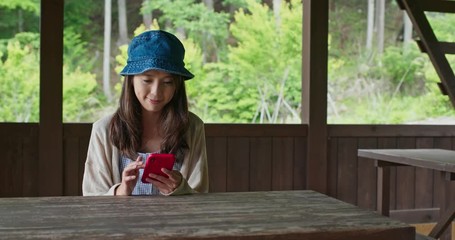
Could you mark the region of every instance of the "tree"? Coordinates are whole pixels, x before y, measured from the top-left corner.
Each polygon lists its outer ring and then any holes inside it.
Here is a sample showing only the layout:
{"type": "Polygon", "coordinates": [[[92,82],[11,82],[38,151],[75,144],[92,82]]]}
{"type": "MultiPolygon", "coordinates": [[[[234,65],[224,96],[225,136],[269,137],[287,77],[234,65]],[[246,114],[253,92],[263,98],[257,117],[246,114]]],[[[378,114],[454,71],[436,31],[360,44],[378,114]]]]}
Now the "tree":
{"type": "Polygon", "coordinates": [[[182,38],[191,38],[196,42],[203,51],[203,62],[215,62],[220,60],[225,52],[225,42],[228,37],[228,28],[229,16],[225,13],[217,12],[207,7],[204,3],[193,0],[176,0],[172,1],[164,0],[155,0],[153,1],[144,2],[142,12],[148,12],[159,11],[163,14],[158,20],[159,24],[169,31],[180,34],[182,38]]]}
{"type": "Polygon", "coordinates": [[[32,12],[37,15],[39,15],[40,7],[40,0],[2,0],[0,3],[0,7],[3,7],[9,9],[21,9],[27,11],[32,12]]]}
{"type": "Polygon", "coordinates": [[[375,0],[368,0],[368,13],[367,18],[368,16],[367,25],[367,30],[366,45],[366,49],[371,51],[372,48],[374,27],[374,20],[375,14],[374,16],[375,10],[375,0]]]}
{"type": "Polygon", "coordinates": [[[118,45],[120,45],[127,44],[129,40],[128,39],[127,18],[126,8],[126,4],[125,0],[118,0],[118,8],[119,28],[119,38],[118,45]]]}
{"type": "Polygon", "coordinates": [[[110,49],[111,33],[111,18],[112,4],[111,0],[105,0],[105,17],[104,24],[105,28],[104,33],[104,43],[103,66],[103,90],[105,95],[109,101],[112,99],[112,96],[110,88],[110,53],[111,47],[110,49]]]}
{"type": "MultiPolygon", "coordinates": [[[[39,65],[35,63],[39,62],[39,34],[35,33],[20,33],[8,41],[8,45],[5,52],[0,52],[0,59],[6,59],[0,62],[0,84],[1,88],[0,107],[0,122],[39,122],[39,65]]],[[[78,68],[70,71],[68,67],[64,65],[63,88],[64,95],[63,110],[63,121],[89,121],[95,112],[99,111],[102,101],[94,96],[93,92],[96,91],[97,85],[94,74],[85,72],[78,68]]]]}
{"type": "Polygon", "coordinates": [[[230,26],[230,30],[237,41],[236,45],[229,48],[228,60],[229,68],[229,76],[236,84],[238,90],[233,93],[246,104],[243,108],[249,107],[249,121],[262,122],[273,122],[296,121],[300,121],[299,116],[301,85],[301,33],[302,5],[300,1],[282,2],[280,14],[281,20],[281,28],[277,31],[276,24],[276,15],[265,5],[259,4],[252,0],[248,3],[248,13],[241,8],[235,15],[234,21],[230,26]],[[249,95],[239,89],[248,89],[249,95]],[[245,99],[253,97],[254,103],[245,99]]]}
{"type": "Polygon", "coordinates": [[[14,37],[15,34],[26,31],[29,32],[39,32],[39,18],[40,0],[2,0],[0,3],[0,24],[1,28],[0,35],[0,39],[8,39],[14,37]]]}
{"type": "Polygon", "coordinates": [[[413,28],[412,23],[408,15],[404,10],[403,12],[403,44],[405,51],[408,51],[409,45],[410,44],[412,40],[412,36],[413,28]]]}
{"type": "MultiPolygon", "coordinates": [[[[152,12],[150,10],[146,11],[143,7],[141,8],[141,12],[143,16],[143,22],[144,24],[146,29],[151,29],[152,21],[153,17],[152,16],[152,12]]],[[[151,0],[143,0],[142,6],[147,6],[149,6],[151,4],[150,1],[151,0]]]]}
{"type": "Polygon", "coordinates": [[[377,49],[379,54],[382,54],[384,50],[384,41],[385,21],[385,0],[377,0],[376,3],[377,5],[376,10],[376,14],[377,20],[376,18],[377,37],[377,49]]]}

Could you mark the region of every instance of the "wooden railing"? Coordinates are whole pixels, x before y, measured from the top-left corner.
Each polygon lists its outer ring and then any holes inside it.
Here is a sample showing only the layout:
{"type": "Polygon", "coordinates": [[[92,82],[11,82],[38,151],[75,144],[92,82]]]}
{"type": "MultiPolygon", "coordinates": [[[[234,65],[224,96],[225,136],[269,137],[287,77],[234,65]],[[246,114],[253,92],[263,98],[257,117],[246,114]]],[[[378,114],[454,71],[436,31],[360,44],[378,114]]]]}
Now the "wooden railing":
{"type": "MultiPolygon", "coordinates": [[[[251,191],[305,189],[307,173],[312,169],[307,169],[306,148],[307,125],[258,125],[206,124],[206,136],[209,165],[210,192],[251,191]]],[[[367,125],[328,125],[328,156],[327,162],[328,170],[328,195],[364,208],[376,209],[376,171],[371,161],[364,161],[357,157],[357,148],[432,148],[455,149],[455,126],[367,125]]],[[[0,124],[0,149],[2,153],[0,173],[0,197],[25,196],[38,196],[40,184],[37,180],[38,152],[38,124],[0,124]]],[[[411,212],[392,211],[391,216],[421,222],[430,221],[437,217],[437,192],[441,190],[438,185],[443,180],[438,172],[414,168],[398,169],[392,171],[391,210],[422,208],[427,211],[411,212]],[[420,176],[415,183],[411,181],[416,175],[420,176]]],[[[63,195],[80,195],[83,170],[91,128],[91,124],[64,124],[64,146],[63,169],[54,169],[50,165],[45,174],[61,174],[63,181],[63,195]]]]}

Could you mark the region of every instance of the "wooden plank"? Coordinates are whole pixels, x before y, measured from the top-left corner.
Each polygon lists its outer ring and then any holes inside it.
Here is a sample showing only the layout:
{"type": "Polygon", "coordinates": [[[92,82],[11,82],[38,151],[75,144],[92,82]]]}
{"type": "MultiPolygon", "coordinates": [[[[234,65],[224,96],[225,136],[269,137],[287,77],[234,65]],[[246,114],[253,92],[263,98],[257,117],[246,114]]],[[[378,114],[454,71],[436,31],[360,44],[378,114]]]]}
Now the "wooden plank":
{"type": "Polygon", "coordinates": [[[414,227],[357,207],[313,191],[272,191],[268,192],[248,192],[197,194],[174,197],[156,196],[116,197],[110,196],[96,197],[0,198],[1,227],[0,232],[2,238],[17,239],[34,239],[51,238],[84,239],[126,238],[137,239],[245,239],[252,240],[261,239],[314,240],[318,239],[331,240],[414,240],[415,234],[414,227]]]}
{"type": "Polygon", "coordinates": [[[390,217],[397,220],[411,224],[430,223],[434,223],[435,221],[436,223],[439,218],[440,213],[439,212],[439,208],[424,208],[420,209],[412,209],[394,210],[390,211],[390,217]]]}
{"type": "Polygon", "coordinates": [[[451,228],[447,228],[454,223],[453,222],[455,219],[455,181],[444,181],[444,195],[441,201],[440,206],[440,218],[437,224],[432,230],[429,235],[435,238],[439,238],[441,240],[452,240],[451,228]]]}
{"type": "Polygon", "coordinates": [[[307,171],[306,167],[307,163],[306,154],[307,151],[306,146],[307,142],[305,137],[295,137],[294,140],[294,153],[293,184],[293,189],[296,190],[302,190],[306,188],[306,181],[307,171]]]}
{"type": "MultiPolygon", "coordinates": [[[[449,197],[448,200],[447,206],[441,211],[441,217],[437,224],[436,225],[432,230],[429,235],[430,236],[435,238],[450,239],[450,233],[451,229],[447,227],[451,226],[451,225],[455,218],[455,203],[454,205],[453,201],[455,198],[449,197]],[[443,233],[446,232],[446,234],[443,233]]],[[[449,191],[448,190],[450,196],[450,189],[449,191]]]]}
{"type": "MultiPolygon", "coordinates": [[[[384,216],[389,216],[390,214],[390,167],[388,166],[380,166],[380,164],[379,163],[377,168],[378,173],[377,190],[377,212],[384,216]]],[[[378,163],[380,162],[379,160],[378,163]]]]}
{"type": "Polygon", "coordinates": [[[249,189],[249,151],[249,138],[243,137],[228,137],[227,160],[227,192],[240,191],[248,191],[249,189]]]}
{"type": "Polygon", "coordinates": [[[455,172],[455,151],[450,150],[438,149],[431,148],[429,149],[393,149],[371,150],[359,150],[359,156],[372,158],[384,160],[391,163],[414,166],[414,167],[427,168],[442,171],[451,172],[455,172]]]}
{"type": "Polygon", "coordinates": [[[77,196],[79,193],[79,189],[81,185],[79,181],[79,142],[78,138],[73,137],[65,139],[64,144],[64,196],[77,196]]]}
{"type": "Polygon", "coordinates": [[[328,143],[328,148],[329,152],[328,159],[328,174],[327,172],[328,181],[327,179],[328,185],[328,195],[334,197],[338,197],[337,185],[338,177],[338,138],[329,138],[328,143]]]}
{"type": "Polygon", "coordinates": [[[415,240],[435,240],[434,238],[424,235],[417,233],[416,234],[415,240]]]}
{"type": "Polygon", "coordinates": [[[39,164],[38,169],[39,192],[40,196],[54,196],[63,194],[63,136],[62,109],[63,99],[62,95],[63,91],[63,14],[63,0],[41,0],[40,36],[40,75],[40,109],[39,140],[39,164]]]}
{"type": "Polygon", "coordinates": [[[250,191],[268,191],[272,190],[272,138],[268,137],[264,138],[256,138],[250,138],[250,188],[249,186],[250,191]]]}
{"type": "MultiPolygon", "coordinates": [[[[445,192],[444,185],[445,183],[444,176],[441,172],[437,171],[434,171],[433,176],[434,176],[433,181],[433,207],[438,208],[440,207],[440,204],[444,195],[444,190],[445,192]]],[[[451,150],[452,148],[452,139],[449,137],[437,137],[433,139],[434,143],[434,148],[444,149],[451,150]]]]}
{"type": "MultiPolygon", "coordinates": [[[[415,208],[429,208],[433,207],[433,170],[424,168],[415,168],[415,174],[416,178],[415,179],[415,208]]],[[[416,148],[433,148],[433,138],[416,138],[416,148]]]]}
{"type": "MultiPolygon", "coordinates": [[[[413,209],[415,206],[415,167],[397,167],[396,190],[397,194],[396,195],[396,210],[405,209],[413,209]]],[[[397,148],[415,148],[415,138],[405,137],[407,138],[398,138],[397,143],[397,148]]]]}
{"type": "Polygon", "coordinates": [[[207,153],[209,174],[209,192],[225,192],[227,189],[227,137],[206,137],[207,153]]]}
{"type": "Polygon", "coordinates": [[[12,136],[17,137],[26,137],[35,136],[37,133],[39,127],[39,123],[12,123],[0,122],[0,138],[7,138],[12,136]]]}
{"type": "Polygon", "coordinates": [[[78,157],[79,155],[78,163],[79,161],[78,168],[78,183],[79,181],[78,195],[82,195],[82,183],[85,166],[85,160],[86,162],[88,148],[89,142],[89,138],[86,138],[83,137],[79,138],[79,150],[78,157]]]}
{"type": "Polygon", "coordinates": [[[294,147],[294,143],[293,138],[289,137],[273,137],[272,166],[272,190],[293,190],[293,179],[294,153],[293,149],[294,147]]]}
{"type": "Polygon", "coordinates": [[[328,136],[331,137],[451,137],[455,135],[455,125],[328,125],[328,136]]]}
{"type": "Polygon", "coordinates": [[[19,137],[9,137],[7,138],[0,138],[0,150],[2,154],[1,160],[2,166],[0,169],[0,197],[18,197],[22,196],[22,165],[24,157],[33,157],[31,156],[22,156],[22,139],[19,137]]]}
{"type": "Polygon", "coordinates": [[[92,123],[65,123],[63,126],[63,133],[64,138],[72,137],[85,138],[89,138],[91,134],[92,127],[92,123]]]}
{"type": "MultiPolygon", "coordinates": [[[[367,209],[374,210],[376,209],[376,193],[377,170],[374,165],[374,161],[360,157],[358,157],[357,164],[357,185],[358,183],[357,192],[357,206],[367,209]]],[[[377,138],[358,138],[358,149],[371,148],[377,148],[377,138]]],[[[390,182],[390,175],[389,180],[390,182]]]]}
{"type": "Polygon", "coordinates": [[[435,1],[423,0],[418,3],[423,11],[433,12],[448,13],[455,13],[455,2],[454,2],[450,0],[443,0],[435,1]]]}
{"type": "MultiPolygon", "coordinates": [[[[396,168],[391,168],[390,171],[390,201],[389,199],[390,209],[392,210],[396,209],[396,168]]],[[[388,137],[384,138],[378,138],[378,149],[386,148],[396,148],[397,146],[397,139],[395,138],[388,137]]]]}
{"type": "Polygon", "coordinates": [[[308,189],[312,189],[323,193],[327,193],[327,141],[328,137],[327,132],[327,85],[328,79],[327,75],[328,53],[328,13],[329,5],[328,0],[317,0],[319,1],[303,0],[303,32],[302,63],[303,67],[302,76],[302,116],[303,122],[308,124],[307,155],[307,163],[308,175],[307,179],[308,189]]]}
{"type": "MultiPolygon", "coordinates": [[[[455,54],[455,43],[451,42],[440,42],[438,43],[441,50],[444,54],[455,54]]],[[[422,52],[427,53],[427,49],[425,49],[425,46],[422,41],[418,40],[416,40],[417,43],[419,47],[422,52]]]]}
{"type": "Polygon", "coordinates": [[[233,137],[264,137],[281,136],[285,137],[292,136],[298,136],[303,137],[307,136],[307,125],[303,124],[216,124],[207,123],[205,126],[205,131],[206,137],[216,137],[220,136],[233,137]]]}
{"type": "MultiPolygon", "coordinates": [[[[389,164],[405,164],[405,165],[438,170],[455,172],[455,155],[454,151],[432,148],[434,149],[405,149],[363,150],[359,150],[359,155],[370,157],[379,161],[384,161],[389,164]],[[425,162],[427,164],[421,164],[425,162]]],[[[455,215],[455,195],[452,197],[450,189],[445,189],[445,200],[443,204],[440,204],[441,208],[441,218],[436,226],[430,234],[432,237],[439,238],[446,240],[450,240],[451,231],[445,231],[445,228],[452,222],[455,215]]],[[[425,179],[426,172],[416,172],[415,180],[419,186],[424,188],[422,192],[418,193],[419,189],[416,188],[415,198],[416,200],[413,205],[417,207],[422,207],[422,205],[432,205],[432,195],[431,189],[433,186],[433,175],[429,175],[427,182],[418,181],[419,178],[425,179]],[[423,199],[419,203],[419,199],[423,199]]],[[[423,146],[426,147],[433,145],[433,139],[418,138],[416,141],[416,146],[419,147],[423,146]]],[[[446,181],[449,183],[454,183],[451,181],[446,181]]]]}
{"type": "Polygon", "coordinates": [[[38,177],[38,172],[35,170],[38,169],[38,161],[36,156],[38,156],[38,130],[36,127],[34,132],[28,137],[24,137],[23,140],[22,154],[23,158],[22,159],[23,163],[22,174],[22,192],[21,196],[26,197],[34,197],[38,196],[38,192],[39,186],[37,181],[38,177]]]}
{"type": "Polygon", "coordinates": [[[357,179],[357,138],[339,138],[338,141],[338,168],[337,191],[337,198],[343,201],[356,205],[357,201],[357,188],[358,184],[357,179]]]}

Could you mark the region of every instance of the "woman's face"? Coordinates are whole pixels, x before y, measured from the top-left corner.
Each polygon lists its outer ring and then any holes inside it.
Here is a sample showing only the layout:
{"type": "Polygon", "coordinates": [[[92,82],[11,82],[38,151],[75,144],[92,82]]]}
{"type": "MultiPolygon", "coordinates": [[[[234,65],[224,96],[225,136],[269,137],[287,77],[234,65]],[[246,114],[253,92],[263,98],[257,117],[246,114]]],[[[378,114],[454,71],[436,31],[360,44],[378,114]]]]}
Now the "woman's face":
{"type": "Polygon", "coordinates": [[[160,113],[166,104],[168,104],[172,99],[176,89],[176,84],[174,78],[171,74],[162,71],[154,70],[150,70],[142,74],[136,75],[133,78],[133,83],[135,94],[142,106],[143,110],[148,112],[155,113],[160,113]]]}

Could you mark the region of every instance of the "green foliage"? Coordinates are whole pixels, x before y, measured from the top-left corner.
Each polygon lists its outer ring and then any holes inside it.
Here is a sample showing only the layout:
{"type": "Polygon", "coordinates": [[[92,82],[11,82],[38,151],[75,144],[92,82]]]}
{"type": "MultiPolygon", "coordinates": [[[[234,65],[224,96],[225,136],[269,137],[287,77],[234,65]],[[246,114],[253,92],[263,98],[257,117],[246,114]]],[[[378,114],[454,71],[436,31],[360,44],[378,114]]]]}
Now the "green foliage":
{"type": "MultiPolygon", "coordinates": [[[[102,43],[102,39],[99,38],[99,33],[103,33],[103,29],[104,25],[100,24],[94,24],[94,19],[96,15],[104,12],[104,4],[100,4],[100,0],[86,0],[82,1],[78,0],[65,0],[64,3],[64,31],[64,35],[70,34],[72,35],[77,34],[80,41],[89,42],[93,42],[95,44],[102,43]]],[[[96,47],[86,44],[86,48],[91,48],[96,47]]],[[[65,36],[65,41],[68,38],[65,36]]]]}
{"type": "Polygon", "coordinates": [[[38,49],[36,44],[39,40],[39,35],[35,33],[21,33],[9,41],[5,52],[0,54],[6,56],[5,60],[0,62],[0,83],[1,89],[0,96],[0,122],[39,122],[39,116],[38,110],[39,102],[39,60],[38,49]]]}
{"type": "MultiPolygon", "coordinates": [[[[225,6],[231,6],[231,7],[236,9],[241,8],[248,8],[247,0],[225,0],[221,3],[225,6]]],[[[256,0],[257,4],[258,3],[262,2],[260,0],[256,0]]]]}
{"type": "Polygon", "coordinates": [[[455,35],[453,34],[454,30],[455,22],[455,14],[441,13],[432,13],[430,14],[426,14],[428,15],[428,19],[430,23],[435,34],[439,41],[451,42],[455,42],[455,35]]]}
{"type": "MultiPolygon", "coordinates": [[[[135,34],[145,31],[139,11],[140,2],[144,2],[141,11],[154,14],[153,30],[161,28],[177,34],[186,48],[185,66],[197,76],[186,83],[190,109],[207,122],[247,123],[252,122],[300,122],[301,98],[302,2],[298,0],[283,1],[278,20],[270,7],[270,1],[250,0],[225,0],[215,1],[215,10],[208,9],[200,0],[153,0],[128,2],[128,26],[136,27],[135,34]]],[[[453,108],[447,97],[442,95],[437,85],[440,80],[426,54],[421,53],[413,43],[406,50],[397,39],[402,22],[401,12],[394,1],[387,1],[385,37],[385,50],[383,54],[365,50],[367,3],[363,0],[330,0],[329,26],[328,123],[366,123],[395,124],[440,116],[455,116],[453,108]]],[[[63,89],[64,121],[93,121],[116,108],[116,102],[108,104],[101,90],[101,67],[99,55],[102,51],[104,4],[98,0],[65,0],[63,89]]],[[[37,122],[39,117],[39,0],[1,0],[0,5],[0,121],[26,121],[37,122]]],[[[455,41],[455,14],[443,14],[427,13],[439,41],[455,41]]],[[[112,54],[115,58],[115,71],[111,74],[118,98],[122,82],[115,78],[126,62],[126,46],[112,46],[112,54]]],[[[114,43],[117,36],[117,17],[114,3],[112,39],[114,43]]],[[[448,61],[455,67],[455,56],[448,61]]]]}
{"type": "MultiPolygon", "coordinates": [[[[1,87],[0,110],[0,121],[5,122],[39,122],[39,34],[35,33],[20,33],[9,41],[5,52],[0,53],[1,58],[6,60],[0,62],[0,83],[1,87]]],[[[88,121],[96,113],[103,103],[103,98],[97,98],[95,93],[97,85],[95,77],[93,74],[83,71],[76,67],[72,69],[64,66],[63,87],[63,121],[88,121]]]]}
{"type": "Polygon", "coordinates": [[[80,34],[71,29],[65,29],[64,36],[64,63],[69,69],[69,71],[74,71],[79,68],[85,71],[89,71],[93,69],[95,62],[96,58],[89,58],[89,50],[87,42],[83,41],[80,34]]]}
{"type": "Polygon", "coordinates": [[[396,85],[400,84],[404,84],[410,87],[411,89],[420,84],[423,84],[424,80],[423,75],[423,68],[425,65],[425,63],[428,59],[419,51],[417,47],[413,43],[409,48],[405,50],[401,47],[390,46],[386,48],[381,60],[383,67],[379,67],[378,71],[381,71],[383,76],[387,79],[390,79],[392,83],[396,85]]]}
{"type": "Polygon", "coordinates": [[[183,30],[188,38],[193,39],[195,43],[198,43],[199,48],[203,49],[204,60],[209,62],[216,61],[223,55],[225,41],[228,36],[228,31],[227,27],[229,20],[229,15],[221,12],[216,12],[207,8],[204,4],[193,0],[176,0],[172,1],[166,0],[155,0],[153,1],[145,2],[141,11],[144,12],[150,12],[158,10],[164,14],[159,19],[159,24],[162,26],[166,26],[166,30],[177,33],[183,30]]]}
{"type": "Polygon", "coordinates": [[[40,0],[2,0],[0,3],[0,8],[13,9],[21,9],[27,11],[32,12],[36,15],[38,15],[40,10],[40,0]]]}
{"type": "Polygon", "coordinates": [[[94,74],[82,71],[78,68],[71,71],[65,66],[64,67],[63,94],[63,122],[77,122],[92,121],[93,116],[100,117],[97,113],[102,105],[104,99],[98,99],[96,94],[97,83],[94,74]]]}
{"type": "MultiPolygon", "coordinates": [[[[241,8],[234,16],[234,23],[231,24],[230,29],[237,41],[236,45],[229,48],[229,62],[238,82],[237,88],[246,89],[251,92],[255,91],[257,95],[254,112],[262,115],[255,120],[264,119],[268,111],[270,116],[276,115],[281,117],[267,117],[267,122],[285,121],[286,116],[291,114],[298,115],[301,91],[301,32],[302,6],[300,1],[283,2],[280,15],[281,19],[276,19],[271,10],[265,5],[259,4],[254,0],[247,1],[249,13],[241,8]],[[280,100],[280,91],[286,93],[283,98],[293,109],[287,109],[280,100]],[[280,88],[284,82],[284,89],[280,88]]],[[[242,91],[238,93],[243,97],[247,96],[242,91]]]]}
{"type": "Polygon", "coordinates": [[[0,39],[8,39],[13,38],[16,33],[21,32],[39,32],[39,20],[40,0],[2,0],[0,3],[0,39]]]}

